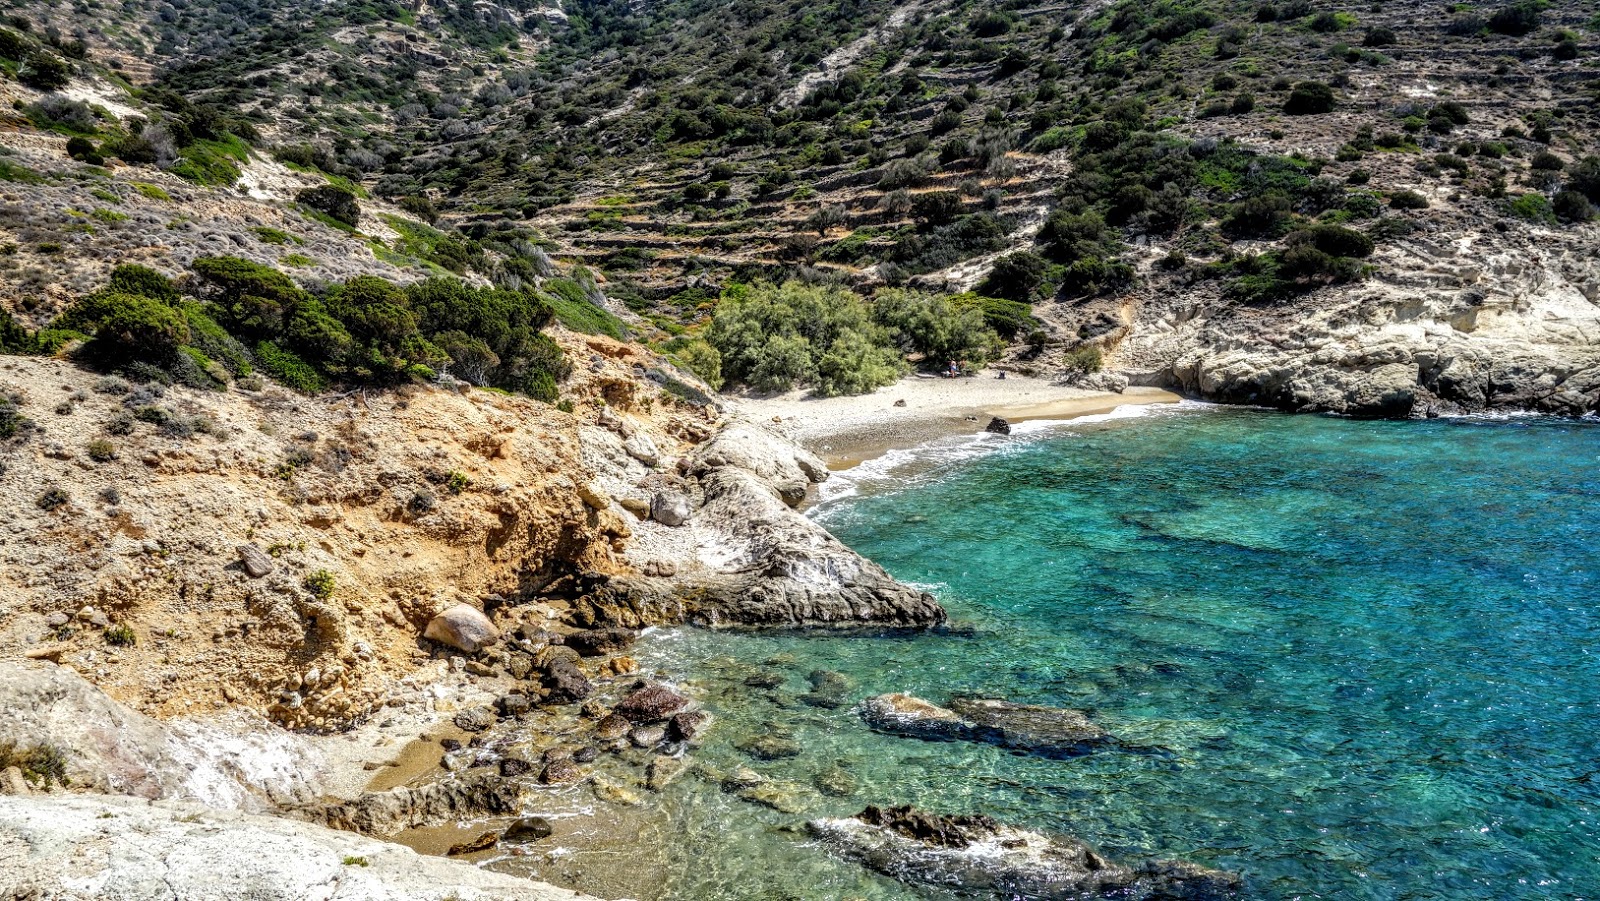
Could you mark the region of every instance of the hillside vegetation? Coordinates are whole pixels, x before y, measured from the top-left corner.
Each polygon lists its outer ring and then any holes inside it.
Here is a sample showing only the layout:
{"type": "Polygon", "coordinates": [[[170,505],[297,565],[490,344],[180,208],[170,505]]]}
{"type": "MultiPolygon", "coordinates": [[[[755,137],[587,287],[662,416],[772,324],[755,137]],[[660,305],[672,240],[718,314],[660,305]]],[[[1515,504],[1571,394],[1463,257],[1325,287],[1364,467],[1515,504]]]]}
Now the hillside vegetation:
{"type": "MultiPolygon", "coordinates": [[[[8,141],[0,178],[46,192],[1,208],[20,316],[42,327],[109,273],[85,274],[66,248],[94,245],[110,264],[147,255],[153,226],[180,233],[168,275],[230,250],[326,286],[372,273],[398,283],[452,277],[514,293],[535,285],[566,325],[616,336],[627,327],[711,382],[857,392],[940,355],[991,360],[997,330],[1010,364],[1053,372],[1088,343],[1109,353],[1179,294],[1215,311],[1282,310],[1352,295],[1368,280],[1402,279],[1420,241],[1587,234],[1600,199],[1600,156],[1594,155],[1597,5],[1517,0],[1487,5],[1236,0],[1071,3],[847,2],[485,3],[430,6],[278,0],[248,6],[204,0],[185,4],[18,4],[0,37],[0,66],[15,79],[16,116],[38,139],[8,141]],[[844,346],[821,334],[779,334],[764,368],[714,324],[789,281],[868,297],[844,346]],[[889,321],[907,301],[883,288],[910,289],[961,342],[912,336],[889,321]],[[975,326],[969,310],[1008,303],[1026,327],[975,326]],[[227,223],[227,246],[182,232],[227,223]]],[[[450,355],[415,346],[403,363],[433,368],[450,355]]],[[[370,367],[325,360],[324,376],[370,367]]]]}

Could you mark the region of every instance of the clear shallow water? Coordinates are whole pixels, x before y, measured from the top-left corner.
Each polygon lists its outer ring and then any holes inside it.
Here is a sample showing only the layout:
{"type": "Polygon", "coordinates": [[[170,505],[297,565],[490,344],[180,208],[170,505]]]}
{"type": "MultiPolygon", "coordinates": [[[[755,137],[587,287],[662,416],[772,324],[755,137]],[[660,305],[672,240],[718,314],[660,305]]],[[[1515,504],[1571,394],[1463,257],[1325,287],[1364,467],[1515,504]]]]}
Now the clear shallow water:
{"type": "Polygon", "coordinates": [[[978,811],[1029,827],[1073,833],[1115,854],[1177,856],[1246,873],[1249,897],[1369,899],[1600,898],[1600,425],[1537,419],[1357,422],[1239,410],[1173,411],[1004,438],[965,440],[924,455],[914,472],[889,462],[855,472],[815,514],[844,540],[903,579],[932,586],[971,635],[861,638],[659,632],[642,646],[645,664],[671,674],[692,673],[721,722],[698,759],[720,773],[742,764],[788,784],[794,814],[758,807],[715,789],[715,775],[688,776],[668,789],[665,806],[684,838],[667,864],[671,898],[940,898],[877,878],[810,847],[793,825],[810,816],[854,813],[866,803],[915,803],[946,812],[978,811]],[[813,668],[839,670],[852,680],[851,700],[886,691],[911,691],[938,701],[958,692],[1085,709],[1127,742],[1168,748],[1170,755],[1107,753],[1066,761],[1036,760],[977,745],[927,743],[869,733],[850,709],[814,709],[797,700],[813,668]],[[782,761],[758,762],[735,747],[752,736],[788,733],[803,753],[782,761]],[[816,778],[845,772],[860,788],[847,798],[820,793],[816,778]],[[746,687],[748,675],[781,675],[778,689],[746,687]]]}

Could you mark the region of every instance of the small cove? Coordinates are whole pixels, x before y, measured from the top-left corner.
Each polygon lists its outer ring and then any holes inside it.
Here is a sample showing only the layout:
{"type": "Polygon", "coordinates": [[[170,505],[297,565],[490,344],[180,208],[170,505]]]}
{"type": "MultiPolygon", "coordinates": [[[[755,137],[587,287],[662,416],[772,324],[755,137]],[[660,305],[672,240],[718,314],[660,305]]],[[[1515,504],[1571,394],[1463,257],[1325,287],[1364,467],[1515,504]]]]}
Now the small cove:
{"type": "Polygon", "coordinates": [[[1030,828],[1072,833],[1115,855],[1180,857],[1245,872],[1250,898],[1588,898],[1600,880],[1596,729],[1600,705],[1600,576],[1593,551],[1600,526],[1600,424],[1532,418],[1367,422],[1182,406],[1138,416],[1026,429],[1019,438],[971,437],[883,460],[839,478],[812,513],[849,544],[905,580],[931,586],[962,628],[936,634],[835,637],[656,630],[637,649],[645,668],[684,680],[720,718],[691,771],[658,796],[671,825],[661,898],[940,898],[875,876],[811,847],[800,824],[811,816],[852,814],[868,803],[916,803],[941,812],[982,812],[1030,828]],[[939,701],[962,692],[1086,710],[1124,740],[1162,753],[1103,753],[1067,761],[1038,760],[979,745],[922,742],[870,733],[849,707],[863,696],[905,690],[939,701]],[[720,781],[741,765],[769,778],[778,810],[721,791],[720,781]],[[843,673],[850,703],[833,709],[806,703],[812,670],[843,673]],[[798,754],[764,761],[749,746],[763,736],[792,743],[798,754]]]}

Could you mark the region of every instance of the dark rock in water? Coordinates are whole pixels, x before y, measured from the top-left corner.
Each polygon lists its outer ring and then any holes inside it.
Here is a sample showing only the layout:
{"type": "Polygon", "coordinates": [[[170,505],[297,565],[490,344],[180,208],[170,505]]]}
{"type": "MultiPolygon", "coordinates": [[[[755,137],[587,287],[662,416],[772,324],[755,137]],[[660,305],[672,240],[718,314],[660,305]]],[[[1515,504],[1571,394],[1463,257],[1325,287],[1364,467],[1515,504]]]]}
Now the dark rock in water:
{"type": "Polygon", "coordinates": [[[514,757],[506,757],[499,761],[499,770],[502,777],[510,778],[524,775],[532,771],[532,764],[525,760],[514,757]]]}
{"type": "Polygon", "coordinates": [[[744,686],[762,689],[772,689],[781,686],[784,681],[784,675],[766,670],[752,675],[743,680],[744,686]]]}
{"type": "Polygon", "coordinates": [[[530,842],[549,837],[553,834],[553,828],[548,820],[542,817],[532,816],[519,819],[505,830],[502,840],[508,842],[530,842]]]}
{"type": "Polygon", "coordinates": [[[614,628],[602,628],[582,631],[566,636],[565,645],[572,648],[584,657],[600,656],[625,650],[637,639],[638,633],[630,629],[614,628]]]}
{"type": "Polygon", "coordinates": [[[858,782],[850,773],[839,767],[835,767],[817,774],[812,783],[822,794],[832,797],[847,797],[856,793],[858,789],[858,782]]]}
{"type": "Polygon", "coordinates": [[[800,701],[809,706],[830,709],[835,709],[844,706],[845,698],[850,686],[846,677],[834,671],[818,669],[810,673],[807,680],[813,685],[813,691],[799,696],[800,701]]]}
{"type": "Polygon", "coordinates": [[[739,750],[756,759],[766,761],[784,759],[799,756],[802,750],[799,744],[789,739],[773,735],[765,735],[745,741],[738,746],[739,750]]]}
{"type": "Polygon", "coordinates": [[[584,778],[584,773],[572,760],[555,760],[547,764],[539,779],[541,783],[548,785],[568,784],[579,781],[584,778]]]}
{"type": "Polygon", "coordinates": [[[473,709],[459,712],[453,717],[452,721],[456,726],[464,731],[476,733],[485,731],[494,724],[496,717],[488,708],[475,708],[473,709]]]}
{"type": "Polygon", "coordinates": [[[613,713],[600,720],[595,727],[595,737],[602,741],[613,741],[626,735],[633,726],[625,717],[613,713]]]}
{"type": "Polygon", "coordinates": [[[902,882],[932,885],[971,897],[1025,897],[1051,901],[1080,898],[1086,895],[1113,895],[1120,899],[1183,899],[1193,901],[1228,897],[1241,887],[1239,876],[1178,861],[1148,860],[1129,865],[1107,859],[1087,845],[1069,837],[1053,837],[1008,826],[982,815],[947,816],[930,814],[907,807],[887,809],[869,807],[853,818],[811,820],[807,828],[832,850],[902,882]]]}
{"type": "Polygon", "coordinates": [[[1115,742],[1113,737],[1078,711],[1019,704],[993,699],[958,699],[951,702],[951,710],[907,694],[889,694],[868,699],[861,705],[860,714],[869,726],[880,731],[929,740],[960,740],[984,742],[1039,756],[1055,758],[1078,756],[1115,742]]]}
{"type": "Polygon", "coordinates": [[[632,693],[614,708],[615,713],[636,724],[647,724],[666,720],[689,705],[689,699],[660,684],[650,683],[632,693]]]}
{"type": "Polygon", "coordinates": [[[573,755],[572,760],[578,763],[591,763],[599,757],[599,751],[591,746],[578,749],[573,755]]]}
{"type": "Polygon", "coordinates": [[[587,678],[572,659],[561,657],[550,662],[543,672],[541,682],[548,691],[547,699],[555,703],[569,703],[582,700],[590,694],[592,687],[587,678]]]}
{"type": "Polygon", "coordinates": [[[689,711],[674,715],[669,722],[668,731],[668,737],[674,742],[690,742],[709,725],[710,715],[701,711],[689,711]]]}
{"type": "Polygon", "coordinates": [[[1011,434],[1011,427],[1009,423],[1006,419],[999,417],[993,417],[985,428],[985,432],[1007,435],[1011,434]]]}
{"type": "Polygon", "coordinates": [[[1045,756],[1077,756],[1114,742],[1114,738],[1080,711],[1014,703],[996,699],[953,699],[951,703],[952,710],[977,725],[977,740],[1045,756]]]}
{"type": "Polygon", "coordinates": [[[500,839],[500,833],[492,831],[482,834],[470,841],[451,846],[447,852],[447,856],[456,856],[478,852],[494,847],[500,839]]]}

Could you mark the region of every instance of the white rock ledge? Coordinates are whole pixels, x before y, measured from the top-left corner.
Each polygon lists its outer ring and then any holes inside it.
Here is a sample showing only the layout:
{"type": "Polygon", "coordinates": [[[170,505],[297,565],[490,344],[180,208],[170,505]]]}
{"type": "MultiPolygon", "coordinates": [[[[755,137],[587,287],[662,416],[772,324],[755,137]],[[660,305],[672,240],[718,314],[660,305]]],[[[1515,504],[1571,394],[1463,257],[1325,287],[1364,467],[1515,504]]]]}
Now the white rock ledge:
{"type": "Polygon", "coordinates": [[[0,797],[0,898],[141,901],[373,901],[384,899],[487,901],[582,901],[589,896],[446,859],[420,855],[406,847],[296,821],[212,809],[192,804],[95,795],[61,795],[20,798],[0,797]]]}

